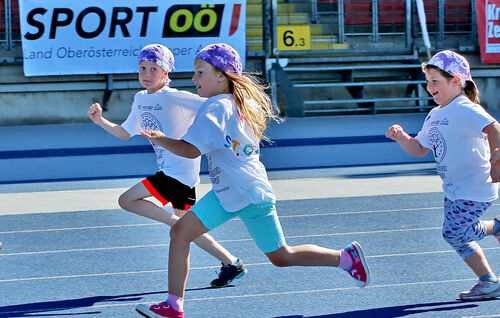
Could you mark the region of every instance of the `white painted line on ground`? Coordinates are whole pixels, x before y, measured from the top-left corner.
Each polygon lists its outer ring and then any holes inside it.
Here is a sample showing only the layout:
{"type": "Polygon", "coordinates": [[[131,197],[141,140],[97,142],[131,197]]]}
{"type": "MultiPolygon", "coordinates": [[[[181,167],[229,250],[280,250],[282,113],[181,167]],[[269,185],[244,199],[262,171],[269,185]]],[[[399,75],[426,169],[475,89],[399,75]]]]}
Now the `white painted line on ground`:
{"type": "MultiPolygon", "coordinates": [[[[84,274],[56,276],[20,278],[17,278],[0,280],[0,283],[13,282],[27,281],[40,280],[63,279],[75,278],[96,277],[108,276],[127,275],[146,274],[168,272],[168,269],[160,269],[158,270],[132,271],[123,272],[105,273],[84,274]]],[[[399,253],[395,254],[375,255],[367,255],[366,258],[377,258],[400,257],[420,255],[431,255],[439,253],[455,253],[455,250],[444,250],[440,251],[419,252],[399,253]]],[[[215,269],[221,268],[219,266],[203,266],[199,267],[190,267],[190,270],[215,269]]],[[[246,263],[245,266],[249,267],[256,266],[271,265],[272,267],[272,262],[263,262],[259,263],[246,263]]],[[[491,250],[500,249],[500,247],[495,247],[491,248],[483,248],[483,250],[491,250]]],[[[163,245],[156,245],[153,247],[160,247],[163,245]]],[[[168,244],[165,244],[165,247],[168,247],[168,244]]],[[[149,247],[147,246],[140,246],[143,247],[149,247]]]]}
{"type": "Polygon", "coordinates": [[[0,232],[3,235],[8,234],[31,233],[45,232],[62,231],[88,230],[101,229],[115,228],[128,227],[132,227],[151,226],[166,225],[158,222],[156,223],[150,223],[128,224],[116,225],[98,226],[80,227],[60,228],[42,229],[24,230],[8,231],[0,232]]]}
{"type": "MultiPolygon", "coordinates": [[[[426,228],[407,228],[401,229],[379,230],[375,231],[353,232],[330,233],[316,234],[304,235],[286,236],[285,239],[306,238],[310,238],[338,236],[350,235],[371,234],[389,233],[404,232],[421,231],[436,230],[441,230],[441,227],[430,227],[426,228]]],[[[116,249],[137,248],[168,246],[170,245],[166,243],[164,244],[141,245],[135,246],[113,247],[78,249],[59,250],[49,251],[22,252],[14,253],[0,253],[0,257],[5,256],[32,255],[39,254],[44,254],[74,252],[79,252],[101,250],[112,250],[116,249]]],[[[240,239],[218,240],[219,243],[242,242],[253,241],[253,238],[244,238],[240,239]]]]}
{"type": "MultiPolygon", "coordinates": [[[[399,209],[377,210],[355,211],[336,212],[316,213],[296,215],[279,215],[279,218],[296,218],[320,216],[333,216],[340,215],[361,214],[384,213],[402,212],[429,211],[439,209],[442,207],[428,207],[426,208],[417,208],[399,209]]],[[[125,227],[130,227],[153,226],[163,225],[165,224],[156,222],[154,223],[149,223],[129,224],[119,225],[97,226],[82,227],[60,228],[42,229],[22,230],[8,231],[0,232],[0,234],[36,233],[39,232],[64,231],[80,230],[97,229],[116,228],[125,227]]],[[[238,218],[230,220],[233,221],[242,221],[238,218]]]]}
{"type": "MultiPolygon", "coordinates": [[[[340,287],[338,288],[307,290],[284,291],[280,292],[264,293],[253,294],[233,295],[228,295],[217,297],[187,298],[184,299],[185,302],[194,302],[216,300],[238,299],[247,298],[278,296],[291,295],[310,294],[342,291],[355,290],[359,290],[359,287],[340,287]]],[[[405,287],[429,285],[462,283],[463,282],[476,281],[478,278],[470,278],[466,279],[449,280],[435,281],[413,282],[375,285],[370,285],[362,289],[379,289],[384,288],[405,287]]],[[[144,302],[131,302],[127,303],[121,302],[116,302],[118,303],[87,306],[86,308],[100,308],[123,307],[134,307],[140,304],[149,304],[144,302]]],[[[26,311],[12,311],[8,312],[2,312],[2,314],[10,314],[28,312],[26,311]]],[[[472,316],[475,317],[496,317],[499,315],[488,315],[486,316],[472,316]]],[[[57,308],[51,308],[51,312],[57,311],[57,308]]],[[[61,307],[60,310],[67,310],[67,307],[61,307]]]]}
{"type": "Polygon", "coordinates": [[[364,214],[381,213],[405,212],[416,211],[425,211],[438,210],[443,208],[441,207],[429,207],[425,208],[408,208],[398,209],[376,210],[355,211],[337,212],[315,213],[310,214],[294,215],[279,215],[278,211],[279,218],[287,218],[304,217],[321,216],[344,215],[364,214]]]}
{"type": "MultiPolygon", "coordinates": [[[[271,180],[274,189],[278,200],[292,200],[333,198],[404,194],[442,192],[441,181],[436,175],[428,175],[424,176],[401,176],[362,178],[331,177],[325,178],[306,178],[279,180],[271,180]]],[[[96,210],[109,210],[120,209],[117,202],[118,196],[129,188],[104,188],[100,189],[90,189],[34,192],[14,193],[0,193],[0,215],[43,213],[68,212],[96,210]]],[[[211,184],[202,183],[197,188],[197,197],[200,198],[211,189],[211,184]]]]}

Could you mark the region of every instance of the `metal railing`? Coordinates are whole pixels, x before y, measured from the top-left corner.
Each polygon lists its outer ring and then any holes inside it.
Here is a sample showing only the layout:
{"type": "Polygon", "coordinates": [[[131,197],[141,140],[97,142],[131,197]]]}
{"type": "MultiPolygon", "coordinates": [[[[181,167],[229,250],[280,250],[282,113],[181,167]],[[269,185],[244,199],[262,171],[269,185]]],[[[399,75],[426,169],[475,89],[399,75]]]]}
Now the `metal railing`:
{"type": "Polygon", "coordinates": [[[20,41],[19,11],[19,7],[18,0],[0,0],[0,40],[1,48],[5,50],[12,50],[20,41]]]}
{"type": "MultiPolygon", "coordinates": [[[[385,36],[391,36],[393,41],[398,36],[405,36],[406,47],[418,44],[418,37],[421,33],[416,16],[416,5],[414,0],[311,0],[312,23],[321,23],[333,16],[338,22],[338,42],[343,43],[356,42],[355,38],[370,37],[370,42],[377,43],[385,36]]],[[[470,49],[477,45],[477,29],[476,0],[424,0],[424,6],[427,17],[427,27],[432,38],[434,48],[450,46],[445,41],[448,37],[459,36],[464,36],[470,49]]]]}
{"type": "MultiPolygon", "coordinates": [[[[412,0],[296,0],[291,2],[305,11],[310,15],[309,24],[322,30],[323,40],[311,33],[311,41],[327,41],[329,36],[333,49],[313,49],[315,54],[329,55],[336,54],[355,53],[359,54],[389,52],[400,53],[409,53],[412,49],[412,0]],[[343,46],[338,44],[347,44],[343,46]]],[[[272,0],[272,21],[274,26],[284,24],[279,19],[278,0],[272,0]]],[[[274,40],[273,47],[273,52],[278,55],[285,56],[305,55],[307,51],[279,51],[274,40]]],[[[274,28],[273,39],[277,38],[276,28],[274,28]]]]}

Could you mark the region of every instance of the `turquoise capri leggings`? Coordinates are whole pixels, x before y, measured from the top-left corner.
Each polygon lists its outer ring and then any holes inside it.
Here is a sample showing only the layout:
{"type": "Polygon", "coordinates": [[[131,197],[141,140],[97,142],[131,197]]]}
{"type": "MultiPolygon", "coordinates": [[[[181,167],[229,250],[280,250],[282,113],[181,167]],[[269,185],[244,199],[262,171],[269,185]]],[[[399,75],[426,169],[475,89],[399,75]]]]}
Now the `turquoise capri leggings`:
{"type": "Polygon", "coordinates": [[[266,201],[262,201],[257,204],[251,204],[240,210],[233,212],[229,212],[224,209],[213,190],[212,190],[197,202],[190,210],[198,217],[205,227],[211,230],[238,216],[243,222],[254,241],[260,250],[265,253],[269,253],[277,250],[286,244],[284,235],[279,221],[274,203],[266,201]]]}

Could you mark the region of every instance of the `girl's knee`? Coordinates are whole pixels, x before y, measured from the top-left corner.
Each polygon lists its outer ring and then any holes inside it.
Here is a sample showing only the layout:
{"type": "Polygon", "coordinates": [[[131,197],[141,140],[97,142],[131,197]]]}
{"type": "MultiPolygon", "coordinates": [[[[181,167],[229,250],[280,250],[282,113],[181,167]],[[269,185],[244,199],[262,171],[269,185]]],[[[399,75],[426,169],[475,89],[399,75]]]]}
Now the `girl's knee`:
{"type": "Polygon", "coordinates": [[[288,253],[288,251],[284,250],[284,247],[274,252],[268,253],[266,253],[266,254],[268,258],[274,266],[281,267],[287,267],[292,265],[293,263],[292,258],[292,254],[288,253]]]}
{"type": "Polygon", "coordinates": [[[189,226],[188,226],[181,222],[176,222],[172,227],[170,231],[170,239],[172,240],[193,242],[192,241],[197,238],[192,236],[190,232],[189,226]]]}
{"type": "Polygon", "coordinates": [[[280,257],[278,258],[269,258],[269,259],[274,266],[279,267],[286,267],[290,266],[290,262],[285,258],[280,257]]]}
{"type": "Polygon", "coordinates": [[[180,218],[181,217],[186,213],[186,210],[176,209],[178,208],[173,208],[174,212],[174,214],[180,218]]]}
{"type": "Polygon", "coordinates": [[[183,235],[184,232],[183,227],[179,222],[176,222],[171,228],[170,232],[170,236],[171,240],[180,239],[182,239],[183,235]]]}
{"type": "Polygon", "coordinates": [[[130,202],[130,201],[126,193],[122,193],[124,194],[121,194],[118,200],[118,202],[119,206],[123,209],[128,210],[127,208],[130,202]]]}

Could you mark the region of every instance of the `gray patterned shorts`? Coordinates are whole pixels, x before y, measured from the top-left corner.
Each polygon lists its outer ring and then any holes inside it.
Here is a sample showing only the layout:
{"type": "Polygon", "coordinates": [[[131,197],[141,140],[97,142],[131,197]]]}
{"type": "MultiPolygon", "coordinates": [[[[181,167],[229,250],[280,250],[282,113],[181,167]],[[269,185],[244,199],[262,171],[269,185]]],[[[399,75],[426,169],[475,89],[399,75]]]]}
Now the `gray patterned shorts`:
{"type": "Polygon", "coordinates": [[[492,202],[481,202],[465,200],[460,200],[452,201],[446,198],[444,199],[444,220],[442,232],[443,237],[457,252],[464,260],[481,248],[476,241],[481,240],[486,234],[486,223],[478,218],[491,206],[492,202]]]}

